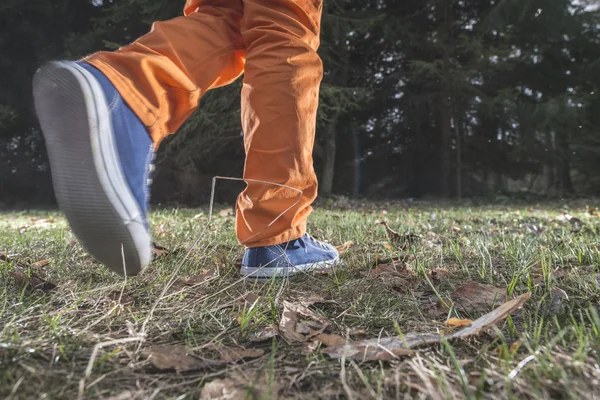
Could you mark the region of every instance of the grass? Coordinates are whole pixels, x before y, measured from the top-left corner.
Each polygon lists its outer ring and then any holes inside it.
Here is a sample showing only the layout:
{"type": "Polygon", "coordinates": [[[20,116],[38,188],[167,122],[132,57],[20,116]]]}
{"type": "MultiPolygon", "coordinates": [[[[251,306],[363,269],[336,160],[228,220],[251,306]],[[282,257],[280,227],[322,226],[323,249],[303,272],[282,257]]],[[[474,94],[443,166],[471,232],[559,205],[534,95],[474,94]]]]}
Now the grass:
{"type": "Polygon", "coordinates": [[[151,216],[156,242],[168,249],[139,277],[121,278],[94,262],[78,244],[59,213],[37,211],[9,212],[0,216],[0,251],[9,254],[9,261],[0,262],[0,398],[39,399],[196,399],[221,383],[232,390],[233,398],[359,399],[370,398],[578,398],[600,397],[600,318],[597,310],[600,294],[597,274],[600,261],[600,219],[591,202],[480,205],[423,202],[362,204],[342,200],[317,209],[309,222],[311,234],[337,245],[354,241],[343,257],[345,266],[327,275],[304,275],[288,280],[257,282],[238,279],[236,264],[243,252],[234,238],[234,218],[226,212],[218,213],[205,231],[207,209],[158,209],[151,216]],[[497,286],[508,298],[531,291],[532,296],[525,306],[489,332],[476,337],[419,348],[414,356],[371,362],[331,359],[322,352],[324,344],[313,342],[287,344],[281,337],[254,342],[256,333],[281,321],[283,301],[299,302],[317,294],[330,302],[311,304],[310,309],[330,322],[329,332],[351,340],[402,335],[412,332],[436,333],[446,328],[442,323],[449,317],[476,319],[487,311],[453,301],[450,295],[467,281],[497,286]],[[203,365],[186,372],[159,369],[148,360],[148,351],[161,345],[182,345],[203,365]],[[227,362],[208,362],[219,359],[219,349],[240,348],[258,350],[264,355],[227,362]],[[17,267],[57,286],[54,290],[32,290],[15,277],[17,267]],[[408,243],[393,243],[377,220],[383,219],[396,231],[419,236],[408,243]],[[397,273],[374,274],[379,263],[394,258],[409,275],[397,273]],[[202,236],[185,263],[180,262],[202,231],[202,236]]]}

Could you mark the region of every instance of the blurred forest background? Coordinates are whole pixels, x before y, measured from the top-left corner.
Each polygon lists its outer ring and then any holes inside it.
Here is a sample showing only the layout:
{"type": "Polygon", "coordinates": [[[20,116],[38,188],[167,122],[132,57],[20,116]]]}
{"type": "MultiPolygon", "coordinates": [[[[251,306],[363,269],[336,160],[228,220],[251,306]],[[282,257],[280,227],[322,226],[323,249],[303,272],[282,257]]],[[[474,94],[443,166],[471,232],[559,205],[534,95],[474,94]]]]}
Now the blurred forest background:
{"type": "MultiPolygon", "coordinates": [[[[593,195],[600,192],[600,13],[596,2],[568,0],[325,0],[321,53],[325,67],[314,156],[322,196],[339,195],[378,199],[417,197],[465,197],[593,195]]],[[[0,13],[0,204],[11,206],[26,203],[41,204],[54,202],[43,142],[32,107],[31,78],[39,64],[52,59],[74,59],[100,49],[115,49],[148,32],[153,21],[181,16],[184,0],[1,0],[0,13]]],[[[207,201],[213,175],[241,176],[243,161],[238,82],[209,93],[188,123],[162,145],[153,192],[154,202],[196,205],[207,201]]],[[[240,188],[222,187],[217,201],[230,200],[240,188]]]]}

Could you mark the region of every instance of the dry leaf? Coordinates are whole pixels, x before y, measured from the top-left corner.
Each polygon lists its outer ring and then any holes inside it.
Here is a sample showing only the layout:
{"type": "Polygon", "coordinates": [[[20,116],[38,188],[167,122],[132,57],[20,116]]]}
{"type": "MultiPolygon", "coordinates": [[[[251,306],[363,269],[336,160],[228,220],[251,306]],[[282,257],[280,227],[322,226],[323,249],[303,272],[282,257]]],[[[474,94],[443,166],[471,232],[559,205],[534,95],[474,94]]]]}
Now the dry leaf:
{"type": "Polygon", "coordinates": [[[296,342],[304,342],[313,337],[323,332],[330,324],[325,318],[313,312],[307,306],[299,304],[283,301],[284,308],[279,325],[279,331],[284,340],[289,344],[296,342]],[[299,315],[303,316],[309,321],[299,321],[299,315]]]}
{"type": "Polygon", "coordinates": [[[56,285],[43,279],[31,272],[28,274],[22,271],[20,268],[16,267],[14,270],[7,272],[23,287],[25,287],[31,290],[40,290],[44,292],[49,292],[55,289],[56,285]]]}
{"type": "Polygon", "coordinates": [[[204,272],[198,275],[192,276],[188,276],[184,278],[180,278],[180,281],[183,285],[188,286],[193,286],[198,285],[208,280],[216,275],[216,271],[214,270],[209,270],[211,271],[204,272]]]}
{"type": "Polygon", "coordinates": [[[444,323],[448,326],[451,327],[462,327],[471,325],[474,322],[470,319],[466,319],[450,318],[444,323]]]}
{"type": "Polygon", "coordinates": [[[469,282],[453,292],[450,296],[458,310],[465,313],[482,312],[487,312],[495,305],[504,301],[506,297],[504,291],[494,286],[475,282],[469,282]]]}
{"type": "Polygon", "coordinates": [[[200,396],[200,400],[234,400],[245,399],[247,394],[247,389],[242,385],[231,379],[217,379],[206,384],[203,388],[200,396]]]}
{"type": "Polygon", "coordinates": [[[393,274],[406,275],[410,275],[410,271],[406,268],[402,262],[397,261],[390,264],[380,264],[369,272],[369,276],[376,277],[382,274],[386,273],[393,274]]]}
{"type": "Polygon", "coordinates": [[[315,339],[319,341],[324,344],[324,345],[329,347],[331,346],[342,345],[346,343],[346,338],[345,340],[342,336],[335,334],[330,334],[322,333],[316,336],[315,335],[315,339]]]}
{"type": "MultiPolygon", "coordinates": [[[[409,355],[406,351],[419,346],[440,343],[442,337],[438,334],[432,334],[411,332],[402,337],[377,338],[353,342],[346,344],[324,348],[323,353],[333,358],[340,358],[345,357],[351,359],[367,361],[389,359],[399,355],[409,355]]],[[[523,305],[530,297],[532,293],[527,293],[503,304],[491,312],[474,321],[471,325],[453,333],[445,336],[448,340],[461,339],[478,334],[489,329],[505,318],[511,313],[523,305]]]]}
{"type": "Polygon", "coordinates": [[[226,217],[234,214],[234,212],[233,208],[229,207],[231,208],[227,208],[220,211],[219,214],[222,217],[226,217]]]}
{"type": "Polygon", "coordinates": [[[218,379],[207,383],[203,388],[200,395],[200,400],[233,400],[256,399],[264,399],[277,400],[279,396],[280,387],[277,382],[267,381],[267,377],[264,375],[247,377],[235,376],[232,378],[218,379]]]}
{"type": "Polygon", "coordinates": [[[219,353],[221,360],[228,363],[234,363],[239,361],[245,358],[256,358],[264,355],[264,351],[260,349],[248,349],[241,347],[229,347],[219,346],[212,344],[208,346],[208,350],[209,349],[219,353]]]}
{"type": "Polygon", "coordinates": [[[566,292],[562,289],[558,287],[554,287],[551,291],[550,296],[551,294],[551,299],[549,304],[548,304],[546,312],[550,315],[555,315],[559,313],[562,307],[563,301],[568,301],[569,298],[566,292]]]}
{"type": "Polygon", "coordinates": [[[237,302],[243,305],[251,305],[258,301],[261,297],[252,292],[248,292],[237,299],[237,302]]]}
{"type": "Polygon", "coordinates": [[[392,245],[397,246],[403,249],[416,243],[420,239],[417,235],[410,233],[401,234],[397,232],[390,228],[386,221],[378,221],[375,223],[383,225],[386,231],[387,236],[392,245]]]}
{"type": "Polygon", "coordinates": [[[158,243],[153,242],[152,244],[153,246],[152,251],[154,259],[155,258],[163,257],[168,255],[171,252],[166,248],[157,244],[158,243]]]}
{"type": "Polygon", "coordinates": [[[143,351],[148,357],[148,361],[156,368],[160,370],[174,370],[178,373],[183,372],[198,370],[208,367],[222,365],[223,362],[207,360],[201,360],[189,355],[188,354],[188,349],[182,345],[167,345],[163,346],[154,346],[143,351]]]}
{"type": "Polygon", "coordinates": [[[50,262],[50,260],[42,260],[35,262],[31,264],[31,267],[39,268],[48,265],[50,262]]]}
{"type": "Polygon", "coordinates": [[[385,249],[386,249],[390,251],[395,251],[394,247],[390,244],[386,242],[383,245],[385,249]]]}
{"type": "Polygon", "coordinates": [[[276,325],[269,325],[268,326],[264,326],[257,329],[252,332],[247,338],[250,342],[262,342],[270,339],[279,335],[279,331],[276,325]]]}
{"type": "Polygon", "coordinates": [[[336,249],[338,250],[339,256],[341,256],[345,254],[354,243],[353,241],[348,241],[341,245],[342,246],[337,246],[336,249]]]}

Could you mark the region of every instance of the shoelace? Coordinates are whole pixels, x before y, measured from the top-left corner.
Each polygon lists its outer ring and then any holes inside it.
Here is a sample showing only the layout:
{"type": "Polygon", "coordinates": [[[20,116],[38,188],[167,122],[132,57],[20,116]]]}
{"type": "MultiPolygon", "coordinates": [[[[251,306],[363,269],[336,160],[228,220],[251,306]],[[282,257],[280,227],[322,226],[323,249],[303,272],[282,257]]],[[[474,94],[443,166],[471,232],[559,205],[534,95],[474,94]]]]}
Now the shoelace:
{"type": "MultiPolygon", "coordinates": [[[[309,241],[313,244],[324,249],[328,250],[328,249],[327,245],[311,236],[309,233],[306,233],[306,237],[308,241],[309,241]]],[[[306,248],[306,244],[304,238],[302,237],[297,240],[301,243],[302,247],[306,248]]]]}

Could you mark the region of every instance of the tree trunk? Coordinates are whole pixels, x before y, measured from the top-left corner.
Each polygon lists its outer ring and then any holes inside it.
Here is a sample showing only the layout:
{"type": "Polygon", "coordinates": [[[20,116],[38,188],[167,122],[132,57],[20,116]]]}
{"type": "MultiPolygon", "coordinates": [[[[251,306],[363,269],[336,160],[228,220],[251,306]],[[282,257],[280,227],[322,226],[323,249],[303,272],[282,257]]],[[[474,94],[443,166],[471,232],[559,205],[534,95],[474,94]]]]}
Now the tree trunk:
{"type": "Polygon", "coordinates": [[[552,133],[549,129],[545,134],[546,150],[546,195],[554,195],[556,186],[556,173],[554,144],[553,143],[552,133]]]}
{"type": "Polygon", "coordinates": [[[450,193],[450,184],[449,180],[452,165],[450,144],[451,136],[451,120],[452,112],[450,98],[451,93],[450,70],[450,57],[449,50],[452,33],[450,10],[449,1],[445,0],[439,7],[439,14],[444,22],[440,34],[442,49],[442,55],[443,79],[441,83],[440,102],[440,139],[439,143],[440,147],[440,183],[439,188],[441,197],[449,197],[450,193]]]}
{"type": "Polygon", "coordinates": [[[570,158],[571,154],[569,144],[568,131],[562,129],[556,132],[556,151],[559,155],[558,160],[558,178],[560,194],[574,193],[574,190],[571,178],[570,158]]]}
{"type": "Polygon", "coordinates": [[[462,199],[462,152],[460,132],[458,114],[459,113],[455,112],[454,120],[455,130],[456,152],[456,195],[458,199],[462,199]]]}
{"type": "Polygon", "coordinates": [[[440,96],[440,162],[440,195],[443,197],[449,197],[450,193],[450,189],[449,180],[451,168],[450,139],[451,135],[451,128],[450,124],[451,118],[450,106],[448,98],[448,93],[442,93],[440,96]]]}
{"type": "Polygon", "coordinates": [[[331,196],[333,188],[335,165],[336,149],[337,151],[336,142],[336,132],[337,118],[330,122],[326,132],[323,162],[323,173],[320,185],[322,195],[326,197],[331,196]]]}
{"type": "Polygon", "coordinates": [[[357,127],[353,127],[353,136],[354,166],[354,197],[358,198],[361,194],[361,174],[362,154],[360,146],[360,133],[357,127]]]}

